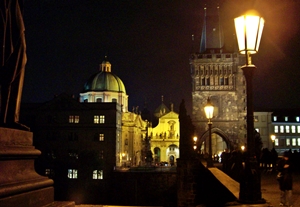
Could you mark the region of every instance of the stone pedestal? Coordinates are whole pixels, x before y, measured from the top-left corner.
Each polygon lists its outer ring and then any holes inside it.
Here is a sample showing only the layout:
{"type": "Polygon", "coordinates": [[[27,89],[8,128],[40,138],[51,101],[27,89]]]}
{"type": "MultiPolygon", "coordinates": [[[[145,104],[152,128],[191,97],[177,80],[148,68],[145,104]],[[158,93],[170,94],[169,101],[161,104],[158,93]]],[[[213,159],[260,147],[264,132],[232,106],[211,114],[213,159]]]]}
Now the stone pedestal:
{"type": "Polygon", "coordinates": [[[1,206],[10,207],[20,206],[25,207],[40,207],[55,203],[54,200],[54,195],[53,180],[36,173],[34,167],[34,159],[42,153],[33,147],[33,136],[32,132],[15,129],[0,127],[0,170],[1,174],[0,179],[0,202],[1,206]]]}

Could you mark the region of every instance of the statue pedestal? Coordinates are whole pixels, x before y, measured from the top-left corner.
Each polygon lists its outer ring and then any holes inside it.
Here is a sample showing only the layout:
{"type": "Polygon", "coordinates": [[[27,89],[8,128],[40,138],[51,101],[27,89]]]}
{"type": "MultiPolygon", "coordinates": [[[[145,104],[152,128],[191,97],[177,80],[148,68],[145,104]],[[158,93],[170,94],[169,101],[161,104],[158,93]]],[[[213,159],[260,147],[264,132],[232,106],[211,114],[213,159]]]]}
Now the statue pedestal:
{"type": "MultiPolygon", "coordinates": [[[[54,200],[54,195],[53,180],[49,179],[48,177],[42,176],[36,173],[34,167],[34,160],[42,153],[33,147],[33,136],[32,132],[15,129],[0,127],[0,169],[1,173],[0,180],[0,200],[1,206],[12,207],[16,206],[31,207],[40,207],[55,203],[54,200]]],[[[71,205],[63,205],[67,207],[71,205]]]]}

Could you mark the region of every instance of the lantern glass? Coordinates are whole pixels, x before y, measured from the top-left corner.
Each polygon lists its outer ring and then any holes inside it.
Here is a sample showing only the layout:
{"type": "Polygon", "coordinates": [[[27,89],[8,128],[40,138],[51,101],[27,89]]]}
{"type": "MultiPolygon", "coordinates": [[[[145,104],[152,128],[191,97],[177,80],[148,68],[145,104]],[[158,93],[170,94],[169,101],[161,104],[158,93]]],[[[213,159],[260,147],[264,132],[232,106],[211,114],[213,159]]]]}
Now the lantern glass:
{"type": "Polygon", "coordinates": [[[209,120],[213,118],[213,115],[214,107],[211,103],[209,99],[208,98],[207,103],[204,108],[207,119],[209,119],[209,120]]]}
{"type": "Polygon", "coordinates": [[[275,135],[271,135],[271,140],[274,142],[276,138],[276,136],[275,135]]]}
{"type": "Polygon", "coordinates": [[[234,19],[236,32],[237,39],[240,53],[242,54],[251,53],[249,54],[254,54],[258,52],[260,42],[264,25],[264,20],[262,17],[250,15],[243,15],[234,19]]]}

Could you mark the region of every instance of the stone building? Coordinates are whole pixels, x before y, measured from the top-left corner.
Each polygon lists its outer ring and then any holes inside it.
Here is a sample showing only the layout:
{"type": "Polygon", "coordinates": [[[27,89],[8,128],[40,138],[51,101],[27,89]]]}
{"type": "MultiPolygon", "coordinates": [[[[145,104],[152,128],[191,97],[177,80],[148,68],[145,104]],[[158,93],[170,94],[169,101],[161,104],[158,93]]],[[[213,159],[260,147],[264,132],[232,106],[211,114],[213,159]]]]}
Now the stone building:
{"type": "Polygon", "coordinates": [[[201,153],[208,152],[208,121],[205,115],[204,108],[205,107],[208,97],[214,106],[214,116],[212,119],[212,154],[220,154],[226,148],[231,150],[245,144],[246,138],[246,94],[245,81],[242,70],[240,68],[239,54],[236,51],[227,49],[224,44],[224,36],[218,9],[212,12],[205,8],[204,20],[200,45],[200,51],[190,54],[190,66],[192,81],[192,116],[193,122],[196,128],[196,135],[198,138],[198,145],[201,146],[201,153]]]}

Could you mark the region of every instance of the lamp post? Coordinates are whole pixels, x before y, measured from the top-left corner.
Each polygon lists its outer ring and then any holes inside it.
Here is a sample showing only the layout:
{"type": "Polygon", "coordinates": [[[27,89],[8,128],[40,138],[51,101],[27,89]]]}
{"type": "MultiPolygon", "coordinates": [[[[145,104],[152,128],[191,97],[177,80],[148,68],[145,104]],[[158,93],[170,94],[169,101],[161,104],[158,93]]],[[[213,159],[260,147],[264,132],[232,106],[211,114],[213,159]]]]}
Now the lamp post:
{"type": "Polygon", "coordinates": [[[273,147],[275,150],[275,142],[276,136],[275,135],[271,135],[272,145],[273,143],[273,147]]]}
{"type": "Polygon", "coordinates": [[[240,68],[243,70],[246,81],[247,105],[247,158],[245,164],[245,178],[240,184],[240,201],[248,203],[262,203],[266,201],[261,197],[260,175],[257,161],[255,157],[254,125],[253,106],[253,94],[252,89],[253,87],[252,82],[253,76],[253,72],[256,68],[256,66],[252,64],[250,55],[258,52],[258,50],[262,33],[264,24],[264,19],[258,16],[254,15],[253,16],[253,12],[241,16],[234,19],[235,26],[237,39],[240,53],[245,55],[246,59],[246,64],[240,68]]]}
{"type": "Polygon", "coordinates": [[[212,124],[211,120],[213,116],[214,107],[211,103],[209,98],[208,96],[207,103],[204,108],[206,116],[208,120],[209,132],[209,155],[207,163],[207,167],[213,167],[212,154],[212,141],[211,132],[212,124]]]}

